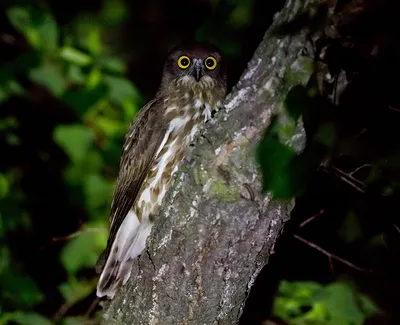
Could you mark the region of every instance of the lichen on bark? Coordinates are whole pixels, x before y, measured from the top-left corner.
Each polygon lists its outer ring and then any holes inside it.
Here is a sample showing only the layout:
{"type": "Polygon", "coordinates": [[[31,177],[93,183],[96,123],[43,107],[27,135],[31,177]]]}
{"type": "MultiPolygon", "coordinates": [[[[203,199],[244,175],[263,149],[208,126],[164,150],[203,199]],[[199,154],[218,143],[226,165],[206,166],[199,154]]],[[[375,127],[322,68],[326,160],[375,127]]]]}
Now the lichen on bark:
{"type": "MultiPolygon", "coordinates": [[[[300,69],[298,52],[306,45],[306,29],[291,36],[277,36],[269,29],[236,87],[227,98],[225,109],[217,113],[200,133],[193,147],[186,156],[183,164],[177,173],[148,241],[146,251],[135,261],[130,280],[117,294],[105,311],[102,324],[134,325],[145,324],[221,324],[237,324],[243,310],[246,299],[259,272],[268,262],[268,258],[274,251],[274,245],[289,217],[290,203],[271,200],[271,196],[262,193],[261,175],[254,155],[257,145],[274,113],[283,114],[282,99],[294,83],[306,83],[305,72],[297,71],[297,78],[283,78],[288,67],[300,69]]],[[[275,18],[273,26],[286,22],[308,6],[309,2],[291,0],[275,18]]],[[[300,123],[293,129],[292,140],[293,145],[299,152],[304,145],[305,133],[300,123]]]]}

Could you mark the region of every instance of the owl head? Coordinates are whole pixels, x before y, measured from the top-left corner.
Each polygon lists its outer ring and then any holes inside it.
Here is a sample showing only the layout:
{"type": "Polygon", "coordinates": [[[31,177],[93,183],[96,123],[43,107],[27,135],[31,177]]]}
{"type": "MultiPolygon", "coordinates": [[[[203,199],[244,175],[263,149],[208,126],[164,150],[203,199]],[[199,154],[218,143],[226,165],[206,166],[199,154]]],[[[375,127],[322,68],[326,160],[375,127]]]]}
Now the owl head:
{"type": "Polygon", "coordinates": [[[226,85],[226,68],[223,56],[219,50],[213,45],[206,43],[194,43],[190,44],[185,44],[174,49],[170,52],[164,65],[162,82],[162,86],[167,86],[176,81],[192,86],[202,85],[206,87],[211,87],[214,85],[226,85]]]}

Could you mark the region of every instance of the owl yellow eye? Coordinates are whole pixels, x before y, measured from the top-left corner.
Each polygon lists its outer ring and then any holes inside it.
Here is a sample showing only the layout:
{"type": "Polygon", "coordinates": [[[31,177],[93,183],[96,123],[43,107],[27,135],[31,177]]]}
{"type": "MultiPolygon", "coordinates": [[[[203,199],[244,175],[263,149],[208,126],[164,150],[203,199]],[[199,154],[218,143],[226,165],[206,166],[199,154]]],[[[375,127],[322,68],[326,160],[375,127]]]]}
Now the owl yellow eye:
{"type": "Polygon", "coordinates": [[[214,70],[215,69],[217,65],[217,61],[214,57],[210,56],[206,58],[205,62],[205,66],[210,70],[214,70]]]}
{"type": "Polygon", "coordinates": [[[185,69],[188,68],[190,64],[190,60],[188,56],[183,56],[179,57],[178,61],[178,65],[181,69],[185,69]]]}

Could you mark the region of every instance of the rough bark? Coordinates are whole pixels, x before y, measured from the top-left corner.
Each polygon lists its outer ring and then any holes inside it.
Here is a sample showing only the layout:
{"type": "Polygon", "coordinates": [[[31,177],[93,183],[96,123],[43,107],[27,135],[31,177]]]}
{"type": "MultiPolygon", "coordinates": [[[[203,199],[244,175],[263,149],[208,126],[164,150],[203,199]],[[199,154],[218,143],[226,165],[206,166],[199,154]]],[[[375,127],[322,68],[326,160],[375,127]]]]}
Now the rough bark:
{"type": "MultiPolygon", "coordinates": [[[[289,217],[291,203],[275,201],[261,192],[261,175],[254,155],[257,145],[270,121],[272,114],[282,112],[284,96],[293,84],[305,84],[311,74],[299,52],[306,44],[306,30],[302,30],[293,35],[276,37],[269,29],[237,85],[228,97],[225,109],[217,113],[215,117],[202,131],[177,174],[147,243],[147,249],[135,262],[130,280],[114,298],[105,312],[102,324],[200,324],[237,324],[250,290],[260,270],[267,264],[269,256],[274,252],[274,245],[289,217]]],[[[307,1],[293,0],[287,2],[284,9],[276,15],[272,28],[290,20],[310,5],[307,1]]],[[[304,145],[305,137],[303,128],[299,126],[287,141],[299,151],[304,145]]]]}

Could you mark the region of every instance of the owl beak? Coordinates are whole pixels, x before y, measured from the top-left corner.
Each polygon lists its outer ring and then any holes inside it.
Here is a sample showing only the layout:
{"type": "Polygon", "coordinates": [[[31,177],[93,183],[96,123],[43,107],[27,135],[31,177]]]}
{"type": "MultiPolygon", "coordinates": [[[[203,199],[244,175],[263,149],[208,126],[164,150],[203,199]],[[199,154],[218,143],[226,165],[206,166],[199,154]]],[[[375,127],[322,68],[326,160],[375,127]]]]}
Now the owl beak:
{"type": "Polygon", "coordinates": [[[202,60],[198,59],[194,61],[193,70],[192,72],[193,76],[197,82],[202,78],[204,70],[204,66],[202,60]]]}

